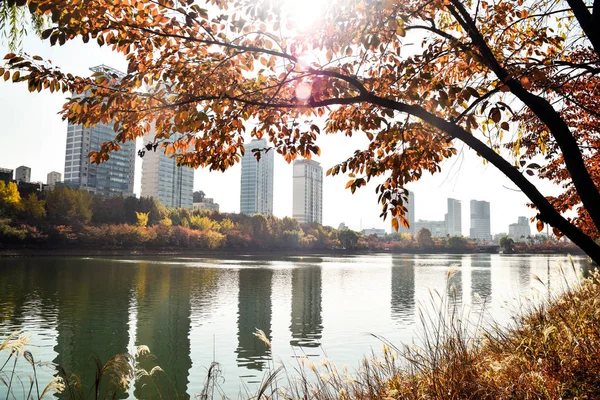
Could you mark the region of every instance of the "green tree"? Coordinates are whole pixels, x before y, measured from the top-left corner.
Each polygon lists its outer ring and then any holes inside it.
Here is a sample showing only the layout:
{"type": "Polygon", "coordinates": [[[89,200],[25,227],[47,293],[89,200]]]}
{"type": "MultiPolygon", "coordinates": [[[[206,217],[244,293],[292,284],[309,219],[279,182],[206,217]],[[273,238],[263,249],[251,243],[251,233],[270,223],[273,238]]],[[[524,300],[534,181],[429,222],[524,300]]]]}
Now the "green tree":
{"type": "Polygon", "coordinates": [[[416,239],[418,246],[422,249],[426,250],[431,249],[434,247],[434,243],[432,237],[431,231],[424,227],[418,231],[416,235],[416,239]]]}
{"type": "Polygon", "coordinates": [[[31,30],[40,36],[46,25],[46,20],[43,15],[35,12],[31,12],[28,7],[22,6],[27,2],[12,0],[5,0],[0,2],[0,38],[7,43],[11,51],[15,51],[21,47],[22,40],[31,30]]]}
{"type": "Polygon", "coordinates": [[[468,246],[468,242],[467,241],[464,237],[460,236],[452,236],[447,239],[447,247],[450,249],[460,251],[466,250],[468,246]]]}
{"type": "Polygon", "coordinates": [[[515,243],[513,239],[507,236],[503,236],[499,241],[499,244],[503,249],[505,253],[513,253],[515,249],[515,243]]]}
{"type": "Polygon", "coordinates": [[[352,230],[348,229],[344,229],[337,232],[337,237],[340,242],[341,246],[345,249],[354,249],[358,243],[359,237],[358,233],[352,230]]]}
{"type": "Polygon", "coordinates": [[[294,230],[292,231],[284,231],[282,234],[281,241],[283,246],[287,248],[296,248],[298,247],[302,237],[302,232],[298,230],[294,230]]]}
{"type": "Polygon", "coordinates": [[[46,198],[46,206],[48,217],[51,223],[58,225],[67,225],[76,226],[86,224],[91,221],[93,215],[92,208],[92,203],[93,195],[86,191],[80,190],[74,190],[65,186],[57,187],[53,190],[47,193],[46,198]]]}
{"type": "Polygon", "coordinates": [[[92,220],[94,223],[111,224],[122,224],[127,222],[125,206],[125,200],[122,196],[114,197],[106,197],[99,195],[94,195],[92,202],[92,212],[93,216],[92,220]]]}
{"type": "Polygon", "coordinates": [[[22,215],[24,220],[30,224],[34,225],[38,225],[42,223],[46,217],[45,200],[40,200],[36,194],[32,193],[26,198],[22,202],[22,215]]]}

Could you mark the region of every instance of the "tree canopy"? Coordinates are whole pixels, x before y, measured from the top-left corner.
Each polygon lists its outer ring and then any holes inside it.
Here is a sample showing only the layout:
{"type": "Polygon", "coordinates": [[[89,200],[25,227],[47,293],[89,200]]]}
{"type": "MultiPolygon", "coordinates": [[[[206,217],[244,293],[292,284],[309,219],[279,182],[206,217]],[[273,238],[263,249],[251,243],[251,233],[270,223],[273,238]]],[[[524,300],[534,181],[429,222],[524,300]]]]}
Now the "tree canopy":
{"type": "Polygon", "coordinates": [[[438,173],[441,162],[455,155],[460,141],[505,174],[529,199],[537,210],[538,230],[548,222],[559,236],[564,234],[600,263],[600,249],[593,239],[600,226],[600,202],[598,166],[598,82],[600,42],[600,1],[482,0],[475,2],[460,0],[335,0],[328,2],[309,30],[300,29],[292,14],[285,12],[285,0],[184,0],[27,0],[28,9],[52,19],[52,26],[41,34],[54,45],[77,39],[108,47],[125,55],[129,66],[124,78],[102,70],[89,77],[75,76],[34,55],[8,54],[3,78],[27,83],[31,91],[51,90],[87,95],[69,97],[62,111],[63,117],[84,125],[113,122],[118,136],[90,156],[95,163],[105,161],[122,143],[155,131],[157,142],[182,165],[224,170],[241,159],[245,134],[267,139],[288,162],[298,156],[309,158],[321,152],[316,142],[319,133],[366,134],[370,144],[328,170],[328,174],[348,173],[351,179],[346,186],[353,192],[373,178],[384,175],[385,182],[376,186],[384,217],[391,214],[393,223],[409,224],[405,217],[406,184],[419,179],[425,171],[438,173]],[[546,197],[529,178],[534,175],[563,185],[564,191],[559,197],[546,197]],[[577,218],[564,217],[565,210],[577,208],[577,218]],[[164,140],[175,133],[181,135],[175,140],[164,140]]]}

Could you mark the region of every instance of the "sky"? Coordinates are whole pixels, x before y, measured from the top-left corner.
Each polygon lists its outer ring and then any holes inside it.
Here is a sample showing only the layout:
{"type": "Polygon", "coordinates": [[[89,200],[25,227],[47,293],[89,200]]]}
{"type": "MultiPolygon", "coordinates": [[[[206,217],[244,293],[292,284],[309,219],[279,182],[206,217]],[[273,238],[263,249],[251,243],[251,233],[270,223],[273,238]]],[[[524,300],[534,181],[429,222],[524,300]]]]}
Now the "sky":
{"type": "MultiPolygon", "coordinates": [[[[15,83],[0,81],[0,168],[14,169],[22,165],[32,167],[32,181],[46,182],[46,174],[56,170],[63,175],[67,125],[58,114],[65,100],[65,93],[29,93],[26,83],[15,83]]],[[[448,197],[462,200],[462,224],[463,236],[469,233],[469,203],[472,199],[490,201],[492,234],[508,232],[508,225],[517,221],[518,216],[534,217],[535,211],[526,206],[527,198],[502,174],[491,165],[486,165],[469,149],[457,144],[459,155],[442,163],[442,172],[433,176],[426,174],[420,181],[407,186],[415,195],[415,220],[443,220],[448,197]]],[[[324,177],[323,188],[323,224],[336,227],[342,222],[352,229],[383,228],[390,232],[389,218],[386,222],[379,217],[381,210],[375,191],[376,180],[360,189],[353,195],[345,187],[348,176],[324,177]]],[[[93,41],[87,44],[77,40],[53,47],[35,37],[26,37],[23,42],[23,50],[30,55],[38,55],[50,60],[64,71],[85,76],[91,75],[90,67],[102,64],[126,71],[126,63],[123,57],[107,48],[101,48],[93,41]]],[[[202,190],[219,205],[222,212],[239,212],[240,180],[240,164],[222,173],[199,169],[195,171],[194,190],[202,190]]],[[[325,170],[349,157],[353,152],[366,146],[368,140],[362,134],[351,138],[338,134],[319,137],[317,142],[323,153],[317,159],[325,170]]],[[[280,155],[275,154],[274,183],[274,213],[277,217],[292,216],[292,166],[287,164],[280,155]]],[[[558,189],[547,182],[534,180],[544,195],[556,194],[558,189]]],[[[136,158],[135,194],[140,194],[142,158],[136,158]]],[[[0,55],[10,52],[4,44],[0,44],[0,55]]]]}

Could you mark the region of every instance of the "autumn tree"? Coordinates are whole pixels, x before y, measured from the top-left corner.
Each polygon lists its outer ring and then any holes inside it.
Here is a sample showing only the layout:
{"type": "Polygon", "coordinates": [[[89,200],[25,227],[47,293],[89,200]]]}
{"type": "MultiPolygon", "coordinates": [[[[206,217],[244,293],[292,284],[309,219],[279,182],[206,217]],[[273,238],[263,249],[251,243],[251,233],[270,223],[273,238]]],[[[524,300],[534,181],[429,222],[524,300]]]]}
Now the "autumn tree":
{"type": "Polygon", "coordinates": [[[434,247],[434,242],[432,238],[432,234],[430,230],[424,227],[417,232],[416,236],[416,240],[419,247],[424,250],[430,249],[434,247]]]}
{"type": "Polygon", "coordinates": [[[113,122],[118,135],[91,156],[93,162],[102,162],[125,141],[134,140],[155,128],[156,142],[182,165],[207,167],[222,171],[238,161],[244,152],[244,136],[265,137],[288,162],[298,156],[309,158],[321,152],[315,141],[320,132],[366,135],[370,144],[328,170],[328,174],[348,173],[351,179],[346,186],[353,192],[376,176],[385,176],[385,182],[376,186],[384,218],[388,215],[406,226],[406,184],[419,179],[425,171],[437,173],[443,161],[455,155],[461,143],[505,174],[536,208],[538,229],[549,223],[557,234],[565,235],[600,263],[600,248],[593,239],[600,225],[600,201],[598,167],[597,81],[600,68],[600,2],[588,0],[545,1],[381,0],[336,0],[327,2],[309,31],[295,26],[294,15],[286,12],[284,0],[209,0],[205,8],[195,0],[27,0],[28,9],[51,18],[53,25],[41,35],[52,44],[62,44],[70,40],[94,41],[124,55],[128,63],[127,74],[120,80],[108,70],[89,77],[76,77],[35,56],[8,54],[3,78],[26,83],[31,91],[50,90],[87,95],[70,97],[63,107],[63,117],[82,125],[113,122]],[[530,176],[548,179],[564,185],[563,195],[553,198],[541,193],[530,176]],[[576,208],[579,217],[568,219],[563,213],[576,208]],[[163,140],[175,133],[180,134],[176,140],[163,140]]]}
{"type": "Polygon", "coordinates": [[[17,187],[16,183],[12,182],[6,183],[4,181],[0,181],[0,215],[12,216],[17,211],[21,208],[21,197],[17,187]]]}

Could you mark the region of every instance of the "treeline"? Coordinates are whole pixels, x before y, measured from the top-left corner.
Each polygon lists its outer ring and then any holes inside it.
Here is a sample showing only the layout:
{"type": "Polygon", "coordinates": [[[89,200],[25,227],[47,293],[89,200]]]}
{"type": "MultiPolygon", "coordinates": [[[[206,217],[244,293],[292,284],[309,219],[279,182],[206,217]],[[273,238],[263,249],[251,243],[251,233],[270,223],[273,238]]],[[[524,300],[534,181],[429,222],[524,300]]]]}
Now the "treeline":
{"type": "Polygon", "coordinates": [[[153,198],[119,197],[105,197],[61,186],[47,192],[21,193],[17,184],[0,182],[0,247],[80,248],[93,249],[145,249],[166,250],[189,249],[237,249],[260,250],[287,249],[380,251],[403,252],[474,252],[478,244],[463,237],[433,238],[428,230],[422,230],[415,237],[405,234],[391,234],[384,237],[366,236],[348,229],[339,230],[317,224],[299,224],[296,220],[286,217],[282,219],[273,216],[233,214],[168,208],[153,198]]]}

